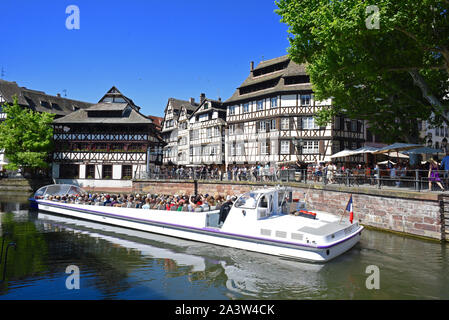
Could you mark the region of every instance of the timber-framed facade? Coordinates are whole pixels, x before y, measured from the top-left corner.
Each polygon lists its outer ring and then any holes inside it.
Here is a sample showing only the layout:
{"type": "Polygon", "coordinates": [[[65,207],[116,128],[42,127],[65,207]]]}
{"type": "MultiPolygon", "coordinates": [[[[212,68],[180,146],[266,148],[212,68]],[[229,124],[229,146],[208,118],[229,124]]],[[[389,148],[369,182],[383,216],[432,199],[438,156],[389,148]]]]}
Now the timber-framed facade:
{"type": "Polygon", "coordinates": [[[140,107],[136,106],[132,100],[122,94],[116,87],[112,87],[101,99],[98,103],[86,109],[76,111],[53,122],[55,147],[53,155],[53,178],[63,182],[68,179],[75,180],[82,186],[112,186],[123,187],[131,183],[131,179],[143,177],[148,170],[152,170],[162,164],[162,150],[164,143],[152,119],[140,113],[140,107]]]}
{"type": "Polygon", "coordinates": [[[281,163],[290,163],[299,162],[308,163],[330,161],[329,156],[343,149],[355,149],[362,146],[364,142],[364,134],[363,121],[336,117],[333,122],[325,126],[317,126],[314,118],[321,108],[332,108],[332,100],[317,101],[314,97],[311,83],[303,65],[296,64],[287,55],[277,58],[261,62],[255,69],[252,62],[249,76],[235,92],[225,103],[227,109],[226,164],[266,164],[273,165],[281,163]]]}

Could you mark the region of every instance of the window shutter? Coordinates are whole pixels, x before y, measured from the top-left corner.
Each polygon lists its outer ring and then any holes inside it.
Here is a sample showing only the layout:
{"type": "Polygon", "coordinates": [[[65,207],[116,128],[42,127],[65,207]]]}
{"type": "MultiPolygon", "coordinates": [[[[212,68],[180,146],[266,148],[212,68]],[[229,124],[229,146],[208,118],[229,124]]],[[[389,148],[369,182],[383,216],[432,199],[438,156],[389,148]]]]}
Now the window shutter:
{"type": "Polygon", "coordinates": [[[324,149],[324,140],[320,140],[319,143],[319,152],[320,154],[324,154],[325,150],[324,149]]]}
{"type": "Polygon", "coordinates": [[[298,117],[297,120],[297,130],[302,130],[302,117],[298,117]]]}

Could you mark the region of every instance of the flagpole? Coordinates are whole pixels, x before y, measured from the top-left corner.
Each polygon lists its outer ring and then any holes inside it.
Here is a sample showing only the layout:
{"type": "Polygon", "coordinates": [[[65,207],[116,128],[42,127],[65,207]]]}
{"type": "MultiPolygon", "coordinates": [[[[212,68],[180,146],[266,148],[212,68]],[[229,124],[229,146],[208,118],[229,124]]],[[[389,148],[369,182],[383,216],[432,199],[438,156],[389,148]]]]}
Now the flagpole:
{"type": "MultiPolygon", "coordinates": [[[[345,214],[347,210],[348,205],[352,198],[352,194],[351,194],[349,199],[345,207],[343,214],[342,213],[341,218],[339,222],[340,224],[342,220],[344,215],[345,215],[345,214]]],[[[352,201],[352,207],[354,204],[352,199],[352,201]]]]}

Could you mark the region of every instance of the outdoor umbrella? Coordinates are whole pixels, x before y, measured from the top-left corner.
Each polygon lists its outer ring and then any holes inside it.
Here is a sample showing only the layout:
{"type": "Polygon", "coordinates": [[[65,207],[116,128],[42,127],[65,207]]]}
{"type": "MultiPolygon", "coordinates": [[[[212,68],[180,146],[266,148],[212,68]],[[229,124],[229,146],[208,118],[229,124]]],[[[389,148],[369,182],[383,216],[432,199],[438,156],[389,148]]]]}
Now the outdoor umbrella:
{"type": "Polygon", "coordinates": [[[379,150],[380,148],[373,147],[369,146],[365,146],[358,149],[352,151],[352,153],[353,155],[365,153],[372,153],[379,150]]]}
{"type": "Polygon", "coordinates": [[[333,158],[344,157],[349,156],[353,154],[352,152],[354,151],[346,149],[342,151],[341,151],[330,156],[329,158],[333,158]]]}
{"type": "Polygon", "coordinates": [[[377,151],[373,152],[373,154],[388,154],[388,157],[391,152],[396,152],[397,160],[399,163],[399,151],[404,151],[418,148],[423,146],[421,145],[415,144],[399,143],[395,143],[393,144],[382,148],[377,151]]]}
{"type": "Polygon", "coordinates": [[[419,148],[423,146],[422,145],[414,144],[398,143],[394,143],[394,144],[381,148],[378,150],[373,152],[373,154],[383,154],[393,152],[397,152],[402,151],[419,148]]]}
{"type": "Polygon", "coordinates": [[[441,149],[437,149],[426,147],[422,147],[420,148],[412,149],[404,151],[403,153],[406,154],[434,154],[441,153],[444,151],[441,149]]]}

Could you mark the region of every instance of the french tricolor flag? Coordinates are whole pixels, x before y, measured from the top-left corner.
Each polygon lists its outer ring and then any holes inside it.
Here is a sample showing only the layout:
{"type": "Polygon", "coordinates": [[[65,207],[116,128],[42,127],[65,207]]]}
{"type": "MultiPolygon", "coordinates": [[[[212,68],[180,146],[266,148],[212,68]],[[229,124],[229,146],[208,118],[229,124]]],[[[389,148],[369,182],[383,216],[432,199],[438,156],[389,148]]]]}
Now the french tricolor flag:
{"type": "Polygon", "coordinates": [[[352,225],[353,219],[353,204],[352,195],[351,195],[349,200],[347,204],[346,211],[348,211],[350,215],[349,216],[349,220],[351,223],[352,225]]]}

